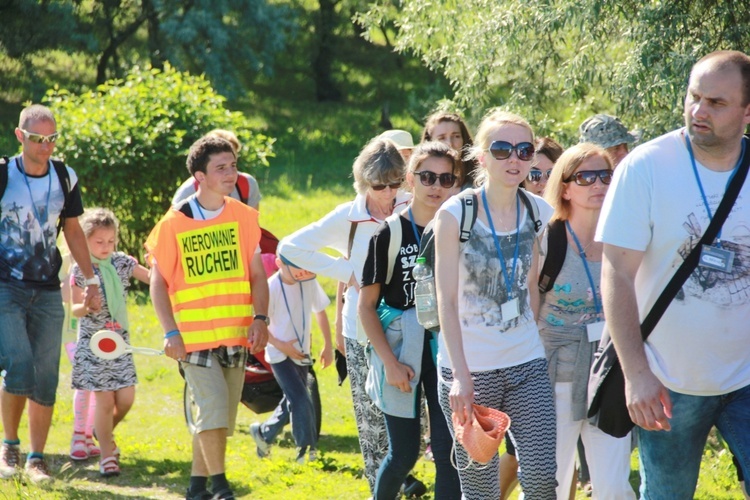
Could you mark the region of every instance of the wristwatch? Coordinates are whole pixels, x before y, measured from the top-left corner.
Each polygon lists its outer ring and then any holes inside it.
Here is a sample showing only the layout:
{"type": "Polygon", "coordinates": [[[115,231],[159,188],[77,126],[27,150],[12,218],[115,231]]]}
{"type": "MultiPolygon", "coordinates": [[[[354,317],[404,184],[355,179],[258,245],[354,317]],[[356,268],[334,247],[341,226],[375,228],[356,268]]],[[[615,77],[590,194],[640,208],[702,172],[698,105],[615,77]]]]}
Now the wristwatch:
{"type": "Polygon", "coordinates": [[[84,282],[85,286],[88,286],[92,285],[101,286],[101,282],[99,276],[95,274],[92,278],[86,279],[84,282]]]}
{"type": "Polygon", "coordinates": [[[268,316],[260,314],[256,314],[253,318],[255,320],[260,320],[265,322],[267,326],[270,326],[270,319],[268,316]]]}

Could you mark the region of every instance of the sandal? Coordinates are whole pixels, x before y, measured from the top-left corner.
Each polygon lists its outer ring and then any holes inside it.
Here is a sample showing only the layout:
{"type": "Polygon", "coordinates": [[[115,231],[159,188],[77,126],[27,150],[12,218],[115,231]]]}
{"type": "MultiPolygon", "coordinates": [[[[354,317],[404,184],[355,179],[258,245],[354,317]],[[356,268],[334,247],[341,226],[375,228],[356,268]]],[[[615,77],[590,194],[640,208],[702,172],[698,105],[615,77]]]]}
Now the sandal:
{"type": "Polygon", "coordinates": [[[103,477],[109,477],[118,476],[120,473],[120,469],[118,459],[114,456],[103,458],[100,462],[100,475],[103,477]]]}
{"type": "Polygon", "coordinates": [[[70,451],[69,455],[72,460],[80,461],[87,460],[90,456],[87,449],[86,442],[85,438],[83,434],[74,433],[72,438],[70,451]]]}
{"type": "Polygon", "coordinates": [[[101,455],[101,451],[99,447],[94,443],[92,436],[86,436],[86,440],[85,444],[87,453],[88,453],[88,457],[98,457],[101,455]]]}

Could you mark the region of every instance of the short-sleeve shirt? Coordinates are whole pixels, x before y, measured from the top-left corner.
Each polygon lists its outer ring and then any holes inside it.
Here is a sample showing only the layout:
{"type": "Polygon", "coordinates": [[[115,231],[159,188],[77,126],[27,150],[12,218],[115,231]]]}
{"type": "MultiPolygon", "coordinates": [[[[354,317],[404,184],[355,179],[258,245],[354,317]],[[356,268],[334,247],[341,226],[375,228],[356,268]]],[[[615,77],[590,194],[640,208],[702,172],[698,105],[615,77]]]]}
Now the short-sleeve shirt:
{"type": "Polygon", "coordinates": [[[17,156],[8,163],[8,183],[1,200],[0,239],[0,280],[21,282],[29,287],[54,290],[59,288],[60,284],[58,275],[62,260],[56,244],[58,217],[79,217],[83,212],[83,206],[75,172],[67,166],[71,187],[66,206],[62,184],[51,162],[48,162],[48,171],[44,175],[36,176],[24,174],[17,156]]]}
{"type": "Polygon", "coordinates": [[[388,223],[383,223],[376,231],[370,241],[367,257],[364,264],[361,285],[363,287],[377,283],[381,284],[381,296],[389,306],[403,310],[414,306],[414,291],[415,281],[412,274],[419,252],[419,244],[424,228],[416,225],[413,227],[409,219],[401,215],[398,220],[401,225],[401,244],[393,266],[393,272],[390,284],[386,286],[386,281],[388,265],[388,253],[391,235],[391,231],[388,223]],[[417,233],[413,232],[416,227],[417,233]]]}

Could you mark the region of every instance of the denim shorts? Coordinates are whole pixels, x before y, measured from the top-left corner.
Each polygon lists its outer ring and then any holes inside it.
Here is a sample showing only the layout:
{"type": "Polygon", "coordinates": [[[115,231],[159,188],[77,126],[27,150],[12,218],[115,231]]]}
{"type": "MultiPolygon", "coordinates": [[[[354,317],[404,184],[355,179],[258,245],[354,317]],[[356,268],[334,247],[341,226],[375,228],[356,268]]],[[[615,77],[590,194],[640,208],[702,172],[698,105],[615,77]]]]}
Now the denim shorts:
{"type": "Polygon", "coordinates": [[[0,281],[0,362],[0,366],[7,371],[3,383],[3,390],[10,394],[25,396],[41,406],[51,406],[55,404],[58,381],[64,311],[60,290],[49,290],[28,288],[19,283],[0,281]]]}

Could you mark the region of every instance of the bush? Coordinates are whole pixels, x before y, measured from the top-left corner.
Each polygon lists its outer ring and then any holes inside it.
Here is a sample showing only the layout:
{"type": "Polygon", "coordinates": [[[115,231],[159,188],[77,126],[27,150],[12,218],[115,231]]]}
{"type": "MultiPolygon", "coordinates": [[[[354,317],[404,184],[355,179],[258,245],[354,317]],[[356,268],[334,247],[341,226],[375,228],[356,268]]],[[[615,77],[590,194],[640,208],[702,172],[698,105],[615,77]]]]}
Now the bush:
{"type": "Polygon", "coordinates": [[[179,185],[188,175],[185,165],[186,155],[190,145],[207,132],[215,128],[234,130],[243,145],[238,164],[268,167],[268,157],[273,156],[273,139],[251,131],[249,121],[239,112],[231,112],[224,107],[225,98],[217,94],[203,77],[192,76],[167,66],[164,70],[134,68],[124,80],[110,81],[92,91],[78,96],[58,88],[48,91],[45,99],[55,114],[61,135],[56,151],[78,174],[85,206],[102,206],[112,209],[121,221],[120,249],[132,255],[140,255],[146,238],[151,229],[169,207],[172,196],[179,185]]]}

